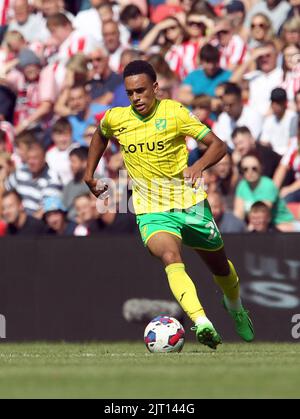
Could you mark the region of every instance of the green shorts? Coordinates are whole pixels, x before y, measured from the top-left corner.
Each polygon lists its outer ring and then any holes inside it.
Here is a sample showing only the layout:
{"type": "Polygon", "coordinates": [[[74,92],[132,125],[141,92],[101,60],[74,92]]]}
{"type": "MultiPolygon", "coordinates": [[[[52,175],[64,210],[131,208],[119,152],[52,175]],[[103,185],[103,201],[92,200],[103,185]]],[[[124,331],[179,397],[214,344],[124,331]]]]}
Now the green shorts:
{"type": "Polygon", "coordinates": [[[137,221],[145,247],[151,238],[159,232],[166,232],[174,235],[181,239],[184,244],[195,249],[210,251],[217,251],[225,246],[218,228],[213,218],[209,204],[206,199],[195,206],[185,210],[174,210],[166,212],[142,214],[137,216],[137,221]]]}

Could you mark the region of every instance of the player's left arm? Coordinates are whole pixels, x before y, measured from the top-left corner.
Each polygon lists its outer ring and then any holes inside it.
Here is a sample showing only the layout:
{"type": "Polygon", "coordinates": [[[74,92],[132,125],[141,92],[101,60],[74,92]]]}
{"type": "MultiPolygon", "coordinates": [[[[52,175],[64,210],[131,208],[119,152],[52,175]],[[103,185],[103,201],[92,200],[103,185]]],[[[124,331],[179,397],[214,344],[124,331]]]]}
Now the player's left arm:
{"type": "Polygon", "coordinates": [[[197,182],[197,180],[202,178],[202,173],[207,169],[215,165],[226,155],[227,151],[227,147],[225,143],[220,139],[212,132],[210,132],[201,140],[207,147],[207,149],[203,156],[192,166],[188,168],[184,171],[184,178],[193,184],[197,182]]]}

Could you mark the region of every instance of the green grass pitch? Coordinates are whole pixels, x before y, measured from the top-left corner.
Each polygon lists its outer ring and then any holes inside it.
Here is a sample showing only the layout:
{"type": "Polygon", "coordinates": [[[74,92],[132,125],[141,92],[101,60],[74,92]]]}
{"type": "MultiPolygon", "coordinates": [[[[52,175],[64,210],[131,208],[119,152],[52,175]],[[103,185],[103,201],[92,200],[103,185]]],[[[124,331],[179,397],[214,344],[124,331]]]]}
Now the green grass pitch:
{"type": "Polygon", "coordinates": [[[300,398],[300,344],[225,344],[215,353],[201,346],[187,343],[182,354],[155,355],[147,353],[143,344],[123,343],[97,343],[82,345],[60,344],[0,344],[0,398],[124,398],[128,399],[143,398],[173,398],[177,399],[198,398],[300,398]]]}

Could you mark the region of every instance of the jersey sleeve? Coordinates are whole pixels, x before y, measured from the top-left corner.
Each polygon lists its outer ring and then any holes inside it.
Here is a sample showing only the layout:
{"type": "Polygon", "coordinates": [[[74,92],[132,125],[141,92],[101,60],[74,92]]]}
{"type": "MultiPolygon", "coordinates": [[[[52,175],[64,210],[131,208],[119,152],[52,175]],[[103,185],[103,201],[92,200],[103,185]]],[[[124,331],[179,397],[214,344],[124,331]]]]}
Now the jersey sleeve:
{"type": "Polygon", "coordinates": [[[113,137],[113,132],[111,126],[111,111],[113,110],[108,110],[105,114],[100,123],[100,130],[103,136],[107,139],[109,139],[113,137]]]}
{"type": "Polygon", "coordinates": [[[175,112],[178,122],[180,134],[185,136],[189,136],[197,140],[197,141],[201,141],[211,130],[198,119],[195,115],[182,105],[179,105],[175,112]]]}

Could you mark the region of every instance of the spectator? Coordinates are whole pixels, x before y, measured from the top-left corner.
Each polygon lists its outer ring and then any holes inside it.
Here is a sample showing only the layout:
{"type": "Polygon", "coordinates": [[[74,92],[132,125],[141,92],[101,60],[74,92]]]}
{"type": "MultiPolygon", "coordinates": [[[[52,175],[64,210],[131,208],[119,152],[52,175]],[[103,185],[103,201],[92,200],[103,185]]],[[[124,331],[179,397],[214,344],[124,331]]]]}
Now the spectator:
{"type": "MultiPolygon", "coordinates": [[[[192,110],[194,115],[202,122],[210,128],[212,128],[214,124],[214,121],[210,119],[212,106],[212,100],[210,96],[204,95],[196,96],[192,103],[192,110]]],[[[192,165],[201,158],[205,152],[206,148],[202,142],[198,142],[193,138],[187,137],[187,147],[189,151],[189,158],[188,163],[190,167],[192,165]]]]}
{"type": "Polygon", "coordinates": [[[296,44],[286,45],[282,52],[283,54],[283,62],[282,66],[283,70],[283,79],[281,87],[286,91],[290,109],[295,109],[294,103],[296,94],[300,89],[300,64],[299,60],[300,54],[300,46],[296,44]]]}
{"type": "Polygon", "coordinates": [[[158,53],[153,53],[155,54],[148,55],[147,58],[143,58],[145,59],[151,64],[159,76],[163,76],[168,78],[171,83],[177,84],[179,79],[178,78],[174,72],[170,69],[170,66],[166,59],[162,55],[158,53]]]}
{"type": "Polygon", "coordinates": [[[89,125],[86,129],[83,137],[85,141],[85,148],[89,148],[93,137],[95,132],[98,127],[96,124],[91,124],[93,125],[89,125]]]}
{"type": "Polygon", "coordinates": [[[83,137],[85,131],[88,126],[94,124],[96,120],[96,116],[100,114],[108,108],[106,106],[95,103],[91,103],[91,98],[87,90],[85,85],[79,84],[65,90],[61,95],[57,102],[56,108],[55,109],[57,114],[64,117],[68,117],[69,121],[72,125],[73,137],[74,141],[82,145],[86,145],[83,137]]]}
{"type": "Polygon", "coordinates": [[[35,129],[41,132],[48,128],[52,118],[53,107],[56,97],[56,88],[54,76],[49,67],[43,68],[41,61],[38,56],[28,49],[23,49],[20,53],[18,59],[19,59],[18,70],[20,71],[18,81],[18,94],[15,112],[16,133],[17,135],[28,129],[35,129]]]}
{"type": "Polygon", "coordinates": [[[262,164],[262,175],[271,178],[273,178],[275,172],[281,160],[281,156],[272,150],[270,147],[262,145],[262,144],[254,139],[248,127],[240,127],[235,129],[232,135],[234,146],[234,151],[233,156],[234,164],[239,168],[242,158],[251,153],[255,153],[258,157],[262,164]]]}
{"type": "Polygon", "coordinates": [[[207,44],[202,49],[200,53],[200,60],[203,68],[191,72],[183,82],[183,85],[180,90],[178,96],[179,96],[179,100],[185,104],[190,105],[194,97],[201,94],[205,94],[211,96],[215,96],[217,86],[229,80],[232,74],[230,71],[222,69],[219,64],[220,58],[220,54],[217,48],[211,45],[207,44]]]}
{"type": "Polygon", "coordinates": [[[54,236],[73,236],[76,228],[76,222],[68,221],[66,216],[67,212],[62,203],[61,199],[58,197],[49,197],[44,200],[44,218],[46,225],[48,228],[47,234],[54,236]]]}
{"type": "Polygon", "coordinates": [[[244,77],[249,81],[249,106],[258,111],[262,116],[266,116],[270,110],[270,98],[272,90],[279,86],[282,82],[283,78],[283,72],[281,68],[277,67],[277,63],[278,55],[276,47],[274,43],[269,41],[262,46],[252,51],[249,59],[236,70],[231,80],[237,83],[241,82],[244,77]],[[253,65],[254,63],[257,69],[248,73],[247,72],[253,65]]]}
{"type": "Polygon", "coordinates": [[[82,236],[88,236],[100,234],[105,229],[105,225],[101,218],[98,218],[99,214],[96,213],[95,205],[93,203],[93,198],[88,194],[82,195],[75,198],[74,203],[77,218],[76,219],[78,225],[75,231],[75,235],[82,236]]]}
{"type": "Polygon", "coordinates": [[[145,56],[146,55],[142,52],[134,49],[127,49],[121,54],[120,67],[120,73],[122,73],[127,65],[131,62],[136,60],[140,60],[144,58],[145,56]]]}
{"type": "Polygon", "coordinates": [[[89,190],[84,181],[84,175],[87,165],[88,152],[88,148],[84,147],[80,147],[71,151],[70,156],[70,162],[73,178],[64,188],[63,193],[63,204],[67,211],[69,219],[75,221],[76,217],[76,213],[74,205],[74,200],[79,196],[83,195],[88,194],[89,190]]]}
{"type": "Polygon", "coordinates": [[[219,20],[213,30],[212,43],[214,45],[219,49],[220,53],[220,66],[225,69],[233,71],[240,65],[244,62],[246,55],[247,51],[247,47],[243,39],[238,35],[234,33],[230,21],[225,18],[219,20]]]}
{"type": "Polygon", "coordinates": [[[249,28],[252,17],[258,13],[263,13],[273,22],[273,26],[276,33],[278,33],[282,25],[286,19],[289,12],[291,8],[287,1],[283,0],[267,0],[261,1],[256,3],[247,14],[245,25],[249,28]]]}
{"type": "MultiPolygon", "coordinates": [[[[131,4],[135,5],[139,7],[143,15],[145,15],[145,16],[149,14],[149,5],[147,0],[119,0],[119,1],[121,8],[125,8],[127,6],[131,4]]],[[[170,0],[173,1],[175,0],[170,0]]]]}
{"type": "Polygon", "coordinates": [[[272,223],[272,214],[270,209],[268,205],[261,201],[259,201],[253,204],[249,212],[248,219],[248,231],[254,233],[266,233],[281,232],[272,223]]]}
{"type": "Polygon", "coordinates": [[[40,143],[35,143],[30,145],[27,156],[27,164],[17,169],[15,173],[11,174],[7,180],[5,186],[7,191],[16,190],[22,198],[25,210],[28,214],[41,219],[43,215],[43,200],[47,197],[56,196],[60,196],[62,192],[62,185],[60,180],[56,174],[49,169],[45,159],[45,152],[40,143]]]}
{"type": "Polygon", "coordinates": [[[15,152],[12,157],[16,167],[18,169],[21,167],[26,165],[28,157],[28,152],[31,145],[37,142],[37,140],[35,136],[32,132],[28,131],[24,131],[23,133],[16,137],[15,144],[15,152]]]}
{"type": "Polygon", "coordinates": [[[159,90],[157,96],[157,100],[173,99],[175,94],[176,84],[174,87],[174,81],[170,80],[168,76],[158,75],[159,90]]]}
{"type": "Polygon", "coordinates": [[[54,64],[54,72],[56,84],[58,89],[61,94],[68,94],[68,90],[72,87],[77,84],[85,84],[89,79],[89,70],[88,66],[89,62],[88,57],[82,53],[79,53],[72,56],[66,64],[54,64]]]}
{"type": "Polygon", "coordinates": [[[258,201],[263,201],[272,211],[272,222],[279,230],[289,232],[294,230],[294,218],[279,195],[279,191],[271,179],[262,176],[262,166],[258,158],[255,154],[248,154],[241,160],[241,170],[243,177],[237,188],[234,209],[234,214],[242,220],[245,220],[253,204],[258,201]]]}
{"type": "Polygon", "coordinates": [[[26,41],[30,43],[36,41],[45,41],[40,30],[43,25],[43,18],[39,15],[31,13],[30,6],[28,0],[14,0],[13,5],[14,16],[14,20],[9,24],[8,31],[17,31],[21,33],[24,37],[26,41]]]}
{"type": "Polygon", "coordinates": [[[208,168],[210,169],[205,170],[202,175],[203,177],[203,182],[205,187],[206,193],[207,191],[208,196],[218,191],[217,178],[217,176],[214,171],[213,168],[208,168]]]}
{"type": "Polygon", "coordinates": [[[236,189],[239,179],[239,173],[237,167],[233,163],[232,157],[230,154],[226,154],[222,160],[213,168],[216,178],[217,189],[223,197],[226,204],[227,209],[233,209],[233,202],[236,189]]]}
{"type": "Polygon", "coordinates": [[[286,21],[284,25],[283,25],[281,37],[283,45],[287,45],[298,44],[300,43],[300,15],[298,16],[293,18],[286,21]]]}
{"type": "Polygon", "coordinates": [[[243,2],[238,0],[234,0],[232,1],[226,5],[226,16],[228,19],[235,34],[241,35],[242,39],[246,39],[247,37],[246,31],[244,25],[244,23],[246,15],[246,10],[245,6],[243,2]]]}
{"type": "Polygon", "coordinates": [[[121,61],[121,56],[123,52],[128,46],[126,42],[122,42],[120,35],[119,25],[113,21],[108,21],[103,23],[102,30],[103,42],[105,47],[109,54],[109,66],[111,70],[115,73],[120,73],[121,61]]]}
{"type": "Polygon", "coordinates": [[[22,201],[22,197],[19,193],[14,190],[10,190],[12,191],[5,192],[2,199],[2,209],[3,217],[7,225],[7,236],[37,236],[42,235],[46,233],[45,224],[40,220],[38,220],[31,216],[27,214],[24,208],[22,201]]]}
{"type": "Polygon", "coordinates": [[[214,25],[214,21],[203,15],[192,11],[186,15],[186,29],[190,42],[194,43],[198,50],[198,52],[203,45],[208,32],[212,29],[214,25]]]}
{"type": "Polygon", "coordinates": [[[222,140],[226,141],[229,147],[234,148],[234,145],[232,141],[232,134],[235,128],[243,126],[247,126],[251,131],[253,137],[257,139],[259,138],[262,128],[263,122],[262,116],[254,109],[249,106],[243,104],[241,88],[237,85],[232,83],[228,83],[225,88],[223,99],[223,112],[219,117],[214,127],[214,131],[222,140]]]}
{"type": "Polygon", "coordinates": [[[295,112],[288,109],[288,104],[286,91],[281,88],[275,88],[271,94],[271,105],[273,114],[266,118],[263,127],[261,137],[261,143],[272,147],[274,151],[281,155],[285,154],[289,145],[290,139],[297,135],[298,116],[295,112]]]}
{"type": "Polygon", "coordinates": [[[221,233],[244,233],[246,230],[246,224],[242,220],[238,218],[231,212],[225,210],[225,204],[222,196],[219,192],[214,192],[208,196],[208,200],[211,207],[212,213],[215,220],[221,233]]]}
{"type": "Polygon", "coordinates": [[[93,37],[85,32],[82,32],[73,28],[72,22],[62,13],[58,13],[58,14],[48,17],[47,22],[47,26],[55,42],[58,49],[58,52],[55,58],[58,62],[62,64],[66,64],[71,57],[79,53],[83,53],[87,55],[94,50],[98,43],[93,37]]]}
{"type": "Polygon", "coordinates": [[[130,39],[129,41],[132,46],[138,48],[140,43],[154,26],[147,17],[144,16],[138,6],[132,4],[125,7],[121,13],[120,17],[122,24],[126,26],[130,33],[130,39]]]}
{"type": "Polygon", "coordinates": [[[99,14],[102,25],[102,31],[103,29],[103,25],[108,22],[114,21],[115,18],[114,13],[113,7],[113,3],[109,2],[111,1],[105,1],[97,7],[97,10],[99,14]]]}
{"type": "Polygon", "coordinates": [[[41,0],[39,5],[39,9],[44,17],[49,17],[61,12],[67,16],[71,21],[74,19],[74,15],[70,12],[65,9],[65,2],[60,0],[41,0]]]}
{"type": "Polygon", "coordinates": [[[212,111],[212,115],[215,121],[223,111],[223,98],[225,90],[226,87],[229,82],[224,82],[217,86],[216,90],[215,91],[215,96],[211,98],[212,111]]]}
{"type": "Polygon", "coordinates": [[[87,86],[90,93],[91,98],[98,103],[104,105],[108,105],[112,102],[114,95],[115,90],[123,81],[122,77],[118,74],[112,71],[109,65],[109,56],[107,52],[102,48],[97,48],[89,54],[89,58],[91,67],[90,76],[87,86]]]}
{"type": "Polygon", "coordinates": [[[176,17],[170,17],[156,25],[148,34],[140,44],[140,49],[146,52],[152,47],[154,49],[161,48],[161,55],[163,55],[168,63],[170,68],[180,80],[184,79],[188,74],[196,69],[198,65],[199,43],[196,43],[190,40],[188,35],[185,29],[176,17]]]}
{"type": "MultiPolygon", "coordinates": [[[[103,40],[102,35],[102,25],[101,16],[99,12],[99,7],[103,4],[104,0],[90,0],[91,8],[79,12],[75,18],[74,23],[74,27],[81,32],[93,37],[97,42],[100,46],[103,40]]],[[[113,9],[116,17],[116,11],[115,5],[113,9]]]]}
{"type": "Polygon", "coordinates": [[[214,122],[211,118],[212,108],[212,99],[210,96],[206,95],[198,95],[200,96],[196,96],[192,103],[192,108],[193,112],[197,117],[199,120],[210,128],[214,127],[214,122]]]}
{"type": "Polygon", "coordinates": [[[287,173],[289,170],[293,170],[295,177],[295,181],[291,184],[282,188],[280,192],[280,196],[288,203],[296,202],[300,203],[300,124],[298,120],[298,133],[297,137],[292,139],[289,147],[286,153],[282,159],[280,164],[274,176],[274,182],[279,190],[282,186],[287,173]]]}
{"type": "Polygon", "coordinates": [[[215,19],[220,12],[220,11],[214,9],[213,5],[208,1],[204,1],[186,0],[182,0],[182,6],[186,14],[191,12],[206,16],[210,19],[215,19]]]}
{"type": "Polygon", "coordinates": [[[252,17],[250,29],[251,29],[248,44],[250,49],[254,49],[263,46],[267,41],[272,41],[274,37],[272,23],[269,18],[265,14],[261,13],[257,13],[252,17]]]}
{"type": "Polygon", "coordinates": [[[295,17],[299,17],[300,15],[300,4],[299,0],[289,0],[289,4],[291,5],[291,8],[287,16],[288,19],[295,17]]]}
{"type": "Polygon", "coordinates": [[[47,18],[51,16],[53,16],[59,13],[63,13],[72,23],[74,19],[74,15],[68,11],[64,9],[64,1],[58,0],[40,0],[39,9],[40,12],[37,15],[43,18],[43,25],[40,29],[40,32],[42,32],[42,37],[46,42],[47,43],[48,42],[50,37],[51,37],[51,34],[47,27],[47,18]]]}
{"type": "Polygon", "coordinates": [[[46,154],[46,160],[49,167],[52,171],[56,173],[61,180],[63,185],[67,185],[71,180],[73,178],[71,168],[69,156],[71,151],[79,144],[73,143],[72,132],[72,127],[70,123],[67,118],[61,118],[54,124],[51,133],[52,133],[51,137],[54,145],[46,154]]]}
{"type": "MultiPolygon", "coordinates": [[[[7,65],[11,63],[14,58],[18,57],[18,56],[22,49],[27,47],[28,46],[26,41],[24,37],[20,32],[16,31],[8,31],[5,35],[3,45],[1,49],[1,56],[3,65],[7,65]]],[[[8,69],[6,72],[10,71],[8,69]]]]}

